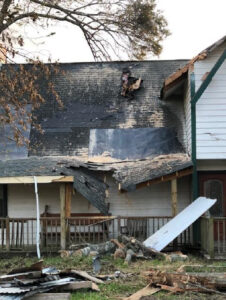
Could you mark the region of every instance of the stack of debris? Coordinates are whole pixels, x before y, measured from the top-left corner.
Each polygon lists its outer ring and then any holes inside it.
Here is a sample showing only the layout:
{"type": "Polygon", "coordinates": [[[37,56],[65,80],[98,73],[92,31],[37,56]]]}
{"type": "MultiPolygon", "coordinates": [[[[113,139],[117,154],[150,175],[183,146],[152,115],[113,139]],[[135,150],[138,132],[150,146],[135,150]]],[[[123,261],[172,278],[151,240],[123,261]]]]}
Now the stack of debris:
{"type": "MultiPolygon", "coordinates": [[[[187,292],[211,294],[216,294],[223,297],[219,299],[225,299],[226,293],[226,273],[204,273],[184,272],[184,268],[180,267],[177,272],[170,272],[162,271],[156,268],[152,268],[152,269],[148,271],[143,273],[144,277],[149,281],[149,284],[144,288],[138,291],[129,297],[122,299],[125,300],[135,300],[146,299],[146,297],[154,294],[162,290],[169,292],[171,294],[179,294],[187,292]]],[[[155,299],[154,297],[149,299],[155,299]]]]}
{"type": "Polygon", "coordinates": [[[49,299],[59,300],[70,299],[71,295],[70,292],[82,289],[88,289],[96,292],[100,290],[97,285],[99,283],[104,283],[104,281],[90,275],[86,271],[68,270],[60,271],[54,268],[43,268],[43,262],[41,261],[28,267],[17,269],[15,269],[6,275],[0,276],[0,300],[20,300],[25,298],[34,300],[49,299]]]}
{"type": "Polygon", "coordinates": [[[61,257],[78,256],[91,256],[95,257],[106,254],[114,253],[114,258],[120,258],[125,259],[125,263],[128,264],[135,258],[142,259],[150,259],[154,257],[160,258],[166,255],[153,249],[145,247],[143,243],[134,238],[123,235],[117,239],[113,239],[104,243],[93,245],[95,244],[72,245],[69,251],[65,250],[60,251],[61,257]]]}
{"type": "Polygon", "coordinates": [[[151,286],[160,288],[163,290],[169,291],[172,293],[183,293],[189,291],[196,292],[211,293],[224,294],[224,291],[226,291],[226,273],[195,273],[191,272],[187,273],[173,272],[169,272],[161,271],[157,269],[152,269],[144,274],[150,281],[151,286]]]}

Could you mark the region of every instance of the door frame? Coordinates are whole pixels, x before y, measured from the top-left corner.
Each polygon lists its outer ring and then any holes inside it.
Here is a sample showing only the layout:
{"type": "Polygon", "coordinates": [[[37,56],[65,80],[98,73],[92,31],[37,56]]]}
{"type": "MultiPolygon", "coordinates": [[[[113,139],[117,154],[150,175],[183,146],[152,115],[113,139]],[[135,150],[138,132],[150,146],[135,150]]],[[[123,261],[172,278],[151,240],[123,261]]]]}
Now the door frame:
{"type": "Polygon", "coordinates": [[[223,216],[226,217],[226,172],[218,171],[212,171],[210,172],[206,171],[204,172],[199,172],[198,176],[199,182],[199,194],[200,196],[204,196],[204,182],[211,179],[220,180],[223,182],[223,216]]]}

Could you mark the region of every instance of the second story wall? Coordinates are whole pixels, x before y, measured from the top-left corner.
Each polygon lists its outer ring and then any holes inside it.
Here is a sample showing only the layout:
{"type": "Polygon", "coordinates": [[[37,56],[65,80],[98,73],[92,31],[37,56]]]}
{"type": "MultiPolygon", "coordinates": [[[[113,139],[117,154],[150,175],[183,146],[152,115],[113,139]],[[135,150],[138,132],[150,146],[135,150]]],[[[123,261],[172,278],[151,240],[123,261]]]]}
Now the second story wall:
{"type": "Polygon", "coordinates": [[[184,98],[184,106],[185,124],[184,131],[185,143],[185,147],[188,154],[191,155],[191,99],[190,80],[190,72],[188,72],[188,77],[187,82],[185,87],[184,98]]]}
{"type": "MultiPolygon", "coordinates": [[[[199,100],[196,106],[196,117],[197,139],[197,159],[226,159],[226,62],[225,60],[213,78],[211,82],[199,100]]],[[[201,61],[197,61],[194,66],[195,80],[196,92],[203,81],[202,79],[205,74],[210,71],[226,48],[226,42],[209,54],[207,58],[201,61]]]]}

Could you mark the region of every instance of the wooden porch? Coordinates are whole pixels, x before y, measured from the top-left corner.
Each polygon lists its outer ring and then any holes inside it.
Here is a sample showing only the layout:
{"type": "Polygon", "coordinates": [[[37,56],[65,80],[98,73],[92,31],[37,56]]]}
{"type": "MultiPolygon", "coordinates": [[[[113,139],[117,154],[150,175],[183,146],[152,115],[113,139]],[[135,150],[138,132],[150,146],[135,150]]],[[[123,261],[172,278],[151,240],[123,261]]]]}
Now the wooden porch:
{"type": "MultiPolygon", "coordinates": [[[[86,243],[100,243],[117,237],[122,234],[133,236],[142,241],[144,240],[155,232],[168,222],[173,217],[167,216],[155,217],[151,216],[139,217],[124,217],[116,216],[104,217],[99,216],[95,217],[73,217],[65,218],[66,230],[65,240],[66,248],[73,244],[86,243]]],[[[36,218],[0,218],[0,251],[35,251],[36,241],[36,218]]],[[[61,217],[41,217],[40,222],[40,232],[41,250],[50,251],[56,251],[62,248],[61,221],[61,217]]],[[[176,245],[178,248],[185,247],[190,247],[192,244],[192,228],[190,227],[178,237],[171,246],[172,247],[176,245]]]]}

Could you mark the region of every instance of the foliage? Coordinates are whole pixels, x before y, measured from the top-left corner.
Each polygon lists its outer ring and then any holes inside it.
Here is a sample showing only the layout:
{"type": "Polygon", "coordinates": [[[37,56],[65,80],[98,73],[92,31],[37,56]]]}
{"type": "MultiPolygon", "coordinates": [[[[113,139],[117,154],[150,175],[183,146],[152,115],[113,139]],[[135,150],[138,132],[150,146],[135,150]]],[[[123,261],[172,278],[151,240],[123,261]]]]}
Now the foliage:
{"type": "Polygon", "coordinates": [[[57,65],[46,65],[37,60],[31,65],[7,65],[2,68],[0,74],[0,123],[3,127],[10,126],[10,138],[16,142],[20,146],[25,144],[29,145],[29,140],[26,136],[26,132],[32,121],[33,121],[33,125],[38,131],[42,132],[40,125],[36,123],[34,115],[32,118],[32,111],[38,108],[41,104],[45,102],[45,96],[41,93],[40,84],[41,81],[46,83],[46,88],[45,92],[46,94],[50,93],[52,98],[54,98],[61,107],[62,105],[61,99],[54,88],[54,86],[51,80],[52,76],[56,75],[60,72],[57,65]]]}
{"type": "Polygon", "coordinates": [[[162,50],[161,42],[169,33],[167,29],[167,23],[161,12],[156,7],[156,0],[75,0],[28,0],[2,0],[0,3],[0,32],[2,43],[7,46],[7,50],[13,55],[16,55],[15,43],[22,47],[24,43],[24,39],[21,31],[15,31],[15,25],[32,24],[45,27],[54,22],[67,22],[73,24],[81,30],[96,60],[106,59],[110,61],[110,53],[115,53],[117,56],[117,49],[121,49],[128,54],[130,58],[143,59],[149,51],[158,56],[162,50]]]}

